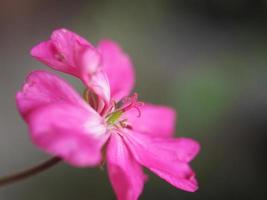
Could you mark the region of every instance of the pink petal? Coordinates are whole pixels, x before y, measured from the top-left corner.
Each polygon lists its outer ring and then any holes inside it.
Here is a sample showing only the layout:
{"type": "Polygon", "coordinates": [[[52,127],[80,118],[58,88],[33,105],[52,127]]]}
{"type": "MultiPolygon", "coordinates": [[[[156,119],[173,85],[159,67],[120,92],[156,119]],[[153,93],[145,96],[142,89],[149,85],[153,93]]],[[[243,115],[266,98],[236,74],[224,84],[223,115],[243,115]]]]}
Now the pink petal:
{"type": "Polygon", "coordinates": [[[101,147],[107,136],[105,135],[106,129],[101,117],[100,117],[98,113],[82,100],[80,96],[64,81],[55,75],[44,71],[33,71],[28,77],[21,91],[17,93],[17,104],[20,112],[28,124],[33,142],[42,149],[53,155],[60,156],[69,163],[76,166],[89,166],[98,164],[101,159],[101,147]]]}
{"type": "Polygon", "coordinates": [[[32,111],[38,108],[52,103],[59,102],[65,102],[72,103],[76,105],[80,105],[86,109],[92,110],[84,101],[75,91],[71,86],[67,84],[64,80],[53,74],[45,71],[32,71],[28,76],[24,85],[23,86],[21,91],[17,93],[16,97],[17,103],[18,108],[21,114],[25,117],[32,111]]]}
{"type": "Polygon", "coordinates": [[[174,145],[168,146],[170,143],[170,139],[165,140],[164,138],[155,138],[150,136],[135,132],[125,132],[124,135],[125,140],[134,156],[137,161],[144,166],[148,168],[153,172],[174,186],[178,188],[182,189],[186,191],[192,192],[196,191],[198,187],[194,172],[190,167],[186,161],[179,159],[179,153],[177,156],[177,150],[174,145]]]}
{"type": "MultiPolygon", "coordinates": [[[[175,149],[177,157],[180,161],[186,162],[190,162],[191,160],[195,158],[195,156],[199,153],[200,149],[200,146],[198,142],[192,139],[188,138],[176,138],[174,139],[164,139],[164,144],[165,142],[164,148],[166,148],[170,150],[175,149]]],[[[161,143],[162,143],[162,139],[159,139],[158,142],[161,143]]],[[[157,142],[157,139],[155,139],[155,142],[157,142]]]]}
{"type": "Polygon", "coordinates": [[[175,110],[169,107],[165,106],[154,105],[152,104],[146,103],[138,109],[140,109],[141,116],[139,118],[137,110],[133,109],[129,110],[130,111],[125,112],[123,118],[127,119],[127,121],[132,128],[135,131],[155,136],[169,137],[172,136],[175,130],[176,113],[175,110]]]}
{"type": "Polygon", "coordinates": [[[103,100],[106,105],[108,105],[110,101],[110,89],[108,80],[107,75],[102,71],[100,70],[92,76],[90,78],[86,79],[86,83],[89,88],[96,93],[98,97],[100,97],[99,101],[103,100]]]}
{"type": "Polygon", "coordinates": [[[146,177],[143,173],[141,166],[136,162],[124,143],[121,137],[117,133],[113,133],[110,138],[109,143],[107,149],[107,161],[109,177],[118,200],[137,200],[143,189],[143,187],[146,177]]]}
{"type": "Polygon", "coordinates": [[[106,129],[101,117],[98,114],[69,103],[64,103],[60,102],[41,107],[31,113],[27,119],[27,121],[32,140],[38,147],[50,154],[61,157],[63,159],[68,163],[74,166],[80,167],[93,166],[97,165],[101,162],[102,158],[101,148],[106,141],[108,134],[106,134],[106,129]]]}
{"type": "Polygon", "coordinates": [[[36,59],[53,68],[59,70],[64,70],[64,68],[67,68],[65,63],[60,60],[59,57],[60,59],[59,55],[57,58],[58,52],[56,48],[51,40],[47,41],[45,41],[40,43],[33,48],[32,47],[31,54],[32,56],[36,58],[36,59]]]}
{"type": "Polygon", "coordinates": [[[128,55],[124,52],[123,51],[118,44],[110,40],[103,40],[99,43],[98,48],[102,55],[102,66],[108,77],[111,89],[111,94],[113,99],[117,101],[121,100],[123,97],[128,96],[131,91],[133,88],[135,80],[134,70],[132,64],[132,63],[128,55]]]}
{"type": "Polygon", "coordinates": [[[51,36],[51,40],[44,42],[42,42],[31,50],[31,55],[36,58],[40,61],[44,63],[57,70],[74,75],[83,80],[84,77],[96,71],[97,68],[100,63],[101,56],[98,52],[91,44],[81,37],[74,33],[65,29],[60,29],[53,32],[51,36]]]}
{"type": "Polygon", "coordinates": [[[82,80],[84,83],[107,103],[109,102],[110,98],[110,88],[108,80],[103,78],[102,72],[99,72],[100,68],[99,68],[101,61],[101,56],[97,49],[93,47],[90,43],[80,36],[68,30],[64,29],[60,29],[53,32],[49,41],[43,42],[34,47],[31,52],[32,56],[56,70],[70,74],[75,76],[82,80]],[[99,86],[105,89],[104,93],[103,91],[99,92],[99,86]]]}

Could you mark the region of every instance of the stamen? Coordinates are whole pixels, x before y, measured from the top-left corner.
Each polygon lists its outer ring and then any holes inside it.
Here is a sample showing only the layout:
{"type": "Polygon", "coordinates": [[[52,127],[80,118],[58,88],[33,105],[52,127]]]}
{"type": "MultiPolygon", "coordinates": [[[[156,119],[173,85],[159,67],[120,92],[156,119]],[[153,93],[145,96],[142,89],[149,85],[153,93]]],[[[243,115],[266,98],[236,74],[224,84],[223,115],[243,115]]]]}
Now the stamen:
{"type": "Polygon", "coordinates": [[[89,93],[88,89],[85,89],[83,93],[83,97],[86,102],[89,102],[89,93]]]}
{"type": "Polygon", "coordinates": [[[112,113],[116,108],[116,102],[117,101],[113,100],[112,101],[109,107],[108,107],[106,112],[108,113],[112,113]]]}
{"type": "Polygon", "coordinates": [[[120,126],[124,128],[127,127],[127,119],[122,119],[124,120],[119,121],[120,126]]]}
{"type": "Polygon", "coordinates": [[[83,97],[87,103],[88,102],[95,110],[98,108],[98,104],[97,97],[94,93],[91,92],[87,89],[85,89],[83,95],[83,97]]]}
{"type": "Polygon", "coordinates": [[[123,99],[123,105],[121,109],[120,108],[121,112],[126,112],[131,109],[133,108],[137,110],[138,112],[137,118],[141,116],[141,112],[140,107],[144,105],[144,103],[139,101],[138,100],[138,94],[136,93],[134,93],[132,97],[127,97],[123,99]]]}

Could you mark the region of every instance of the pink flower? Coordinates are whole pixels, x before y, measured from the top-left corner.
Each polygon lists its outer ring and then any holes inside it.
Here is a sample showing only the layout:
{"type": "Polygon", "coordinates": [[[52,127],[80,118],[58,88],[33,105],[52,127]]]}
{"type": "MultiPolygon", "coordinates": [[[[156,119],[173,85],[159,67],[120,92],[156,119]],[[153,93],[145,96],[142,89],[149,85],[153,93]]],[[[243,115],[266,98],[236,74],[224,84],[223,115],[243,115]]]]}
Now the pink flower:
{"type": "Polygon", "coordinates": [[[147,168],[177,188],[192,192],[196,191],[198,187],[193,170],[189,167],[189,162],[195,157],[199,150],[199,145],[196,141],[186,138],[173,138],[175,119],[175,112],[172,108],[139,102],[137,94],[127,97],[133,88],[135,78],[131,60],[116,43],[108,40],[101,41],[97,48],[78,35],[65,29],[61,29],[53,32],[50,40],[41,43],[32,49],[31,54],[40,61],[55,69],[75,76],[82,80],[86,87],[83,100],[70,85],[56,75],[45,71],[33,71],[28,77],[21,91],[17,93],[17,107],[28,125],[32,141],[40,148],[50,154],[61,157],[66,162],[77,167],[88,167],[106,164],[112,186],[119,200],[137,200],[142,191],[146,176],[143,172],[142,166],[147,168]]]}

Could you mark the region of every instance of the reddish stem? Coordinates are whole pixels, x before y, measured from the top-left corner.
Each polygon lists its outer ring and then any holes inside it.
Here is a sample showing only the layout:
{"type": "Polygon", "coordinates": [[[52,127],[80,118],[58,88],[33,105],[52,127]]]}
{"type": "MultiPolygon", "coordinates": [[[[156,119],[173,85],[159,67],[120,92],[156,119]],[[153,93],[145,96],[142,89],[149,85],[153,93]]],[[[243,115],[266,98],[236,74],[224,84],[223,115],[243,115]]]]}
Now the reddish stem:
{"type": "Polygon", "coordinates": [[[10,175],[5,176],[1,178],[0,179],[0,187],[5,186],[9,184],[15,183],[22,180],[26,179],[30,177],[38,174],[46,170],[55,165],[61,161],[61,158],[55,157],[53,157],[37,165],[27,169],[21,171],[10,175]]]}

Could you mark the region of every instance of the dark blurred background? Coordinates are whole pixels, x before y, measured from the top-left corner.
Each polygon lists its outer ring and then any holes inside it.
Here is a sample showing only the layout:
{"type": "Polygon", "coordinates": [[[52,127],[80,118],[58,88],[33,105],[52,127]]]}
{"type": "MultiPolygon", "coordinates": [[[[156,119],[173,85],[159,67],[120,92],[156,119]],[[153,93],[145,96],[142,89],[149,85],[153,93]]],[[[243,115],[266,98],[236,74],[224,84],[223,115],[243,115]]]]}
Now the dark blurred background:
{"type": "MultiPolygon", "coordinates": [[[[49,157],[32,145],[29,139],[26,126],[17,112],[14,98],[26,76],[31,70],[47,68],[30,57],[29,52],[30,48],[39,42],[48,38],[52,30],[62,27],[70,29],[82,35],[95,44],[104,37],[118,41],[133,59],[137,73],[137,90],[142,100],[160,104],[166,104],[175,107],[179,114],[176,135],[195,138],[202,144],[201,154],[192,163],[200,184],[200,189],[195,193],[187,193],[176,189],[154,175],[150,175],[150,181],[146,183],[144,191],[140,199],[166,200],[249,199],[266,199],[266,190],[267,168],[266,159],[267,137],[266,133],[267,103],[267,0],[143,0],[127,1],[123,0],[105,1],[74,0],[70,1],[38,0],[0,0],[0,176],[34,164],[49,157]]],[[[79,169],[61,164],[46,172],[28,180],[0,189],[0,200],[71,200],[75,199],[86,200],[115,199],[105,171],[98,169],[79,169]]],[[[80,82],[74,82],[78,89],[82,88],[80,82]]],[[[69,76],[63,76],[70,80],[69,76]]]]}

